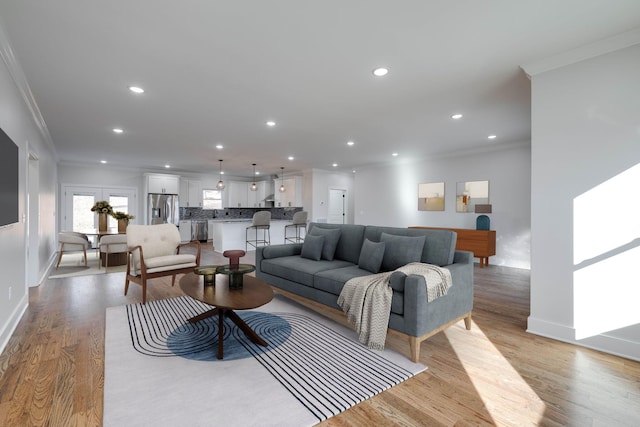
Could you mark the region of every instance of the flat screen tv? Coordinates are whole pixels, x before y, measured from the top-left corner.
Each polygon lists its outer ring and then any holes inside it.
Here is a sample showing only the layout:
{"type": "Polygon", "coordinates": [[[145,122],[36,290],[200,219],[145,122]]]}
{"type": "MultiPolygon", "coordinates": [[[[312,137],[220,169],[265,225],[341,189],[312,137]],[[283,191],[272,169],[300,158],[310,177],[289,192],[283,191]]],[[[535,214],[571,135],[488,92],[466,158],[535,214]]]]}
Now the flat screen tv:
{"type": "Polygon", "coordinates": [[[19,222],[19,151],[18,147],[4,131],[0,128],[0,227],[12,224],[19,222]]]}

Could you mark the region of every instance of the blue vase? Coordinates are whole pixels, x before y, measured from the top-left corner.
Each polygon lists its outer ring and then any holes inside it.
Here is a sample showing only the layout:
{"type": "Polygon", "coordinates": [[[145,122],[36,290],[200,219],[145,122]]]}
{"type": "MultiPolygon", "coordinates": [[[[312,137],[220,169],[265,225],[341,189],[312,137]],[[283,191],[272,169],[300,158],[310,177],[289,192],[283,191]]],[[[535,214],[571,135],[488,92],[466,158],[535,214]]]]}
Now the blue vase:
{"type": "Polygon", "coordinates": [[[490,220],[488,216],[486,215],[479,215],[476,220],[476,229],[479,230],[490,230],[490,220]]]}

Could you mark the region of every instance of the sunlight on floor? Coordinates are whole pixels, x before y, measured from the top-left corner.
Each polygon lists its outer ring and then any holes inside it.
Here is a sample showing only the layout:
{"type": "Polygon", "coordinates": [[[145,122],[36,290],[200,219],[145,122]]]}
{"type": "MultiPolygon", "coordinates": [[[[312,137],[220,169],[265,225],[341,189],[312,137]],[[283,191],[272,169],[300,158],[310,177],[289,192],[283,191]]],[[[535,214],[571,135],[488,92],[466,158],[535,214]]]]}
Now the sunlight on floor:
{"type": "Polygon", "coordinates": [[[537,395],[484,333],[473,321],[471,331],[444,330],[459,360],[496,425],[536,425],[540,422],[547,406],[537,395]],[[469,348],[473,348],[474,352],[469,352],[469,348]],[[526,424],[522,420],[527,420],[526,424]]]}

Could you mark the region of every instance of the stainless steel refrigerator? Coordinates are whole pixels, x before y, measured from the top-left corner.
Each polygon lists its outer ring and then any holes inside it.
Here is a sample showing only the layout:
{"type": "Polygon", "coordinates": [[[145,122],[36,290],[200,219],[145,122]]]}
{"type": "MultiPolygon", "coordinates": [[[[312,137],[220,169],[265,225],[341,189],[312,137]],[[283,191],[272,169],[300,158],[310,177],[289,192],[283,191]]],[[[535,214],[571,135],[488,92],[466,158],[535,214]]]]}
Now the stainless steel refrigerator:
{"type": "Polygon", "coordinates": [[[147,224],[156,224],[169,223],[179,226],[179,199],[177,194],[165,194],[149,193],[147,203],[147,224]]]}

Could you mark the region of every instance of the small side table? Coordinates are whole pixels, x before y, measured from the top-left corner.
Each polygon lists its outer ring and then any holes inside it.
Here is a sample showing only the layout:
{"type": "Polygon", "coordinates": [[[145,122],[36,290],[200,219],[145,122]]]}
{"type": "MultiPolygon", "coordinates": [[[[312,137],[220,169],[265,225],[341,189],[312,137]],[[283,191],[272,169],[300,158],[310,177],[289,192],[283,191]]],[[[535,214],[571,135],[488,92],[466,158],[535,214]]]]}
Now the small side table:
{"type": "Polygon", "coordinates": [[[248,264],[233,264],[231,265],[223,265],[216,268],[216,273],[220,274],[224,274],[229,276],[229,289],[241,289],[243,286],[243,278],[245,274],[255,271],[255,266],[248,264]]]}

